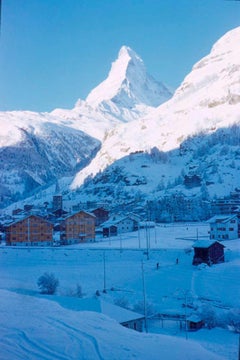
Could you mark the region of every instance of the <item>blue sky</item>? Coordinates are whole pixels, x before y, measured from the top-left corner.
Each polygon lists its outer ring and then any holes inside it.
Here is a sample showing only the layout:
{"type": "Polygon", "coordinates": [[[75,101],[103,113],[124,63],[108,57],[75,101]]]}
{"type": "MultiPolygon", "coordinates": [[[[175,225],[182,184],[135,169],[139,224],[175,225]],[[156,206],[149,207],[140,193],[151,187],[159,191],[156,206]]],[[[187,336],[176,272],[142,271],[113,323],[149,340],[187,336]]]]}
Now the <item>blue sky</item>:
{"type": "Polygon", "coordinates": [[[119,50],[122,45],[128,45],[141,56],[149,73],[173,89],[179,86],[194,64],[209,52],[214,42],[228,31],[240,25],[240,2],[220,0],[8,0],[2,1],[2,20],[0,46],[0,110],[19,110],[50,111],[57,107],[72,108],[78,98],[84,99],[93,88],[106,78],[112,62],[116,59],[119,50]]]}

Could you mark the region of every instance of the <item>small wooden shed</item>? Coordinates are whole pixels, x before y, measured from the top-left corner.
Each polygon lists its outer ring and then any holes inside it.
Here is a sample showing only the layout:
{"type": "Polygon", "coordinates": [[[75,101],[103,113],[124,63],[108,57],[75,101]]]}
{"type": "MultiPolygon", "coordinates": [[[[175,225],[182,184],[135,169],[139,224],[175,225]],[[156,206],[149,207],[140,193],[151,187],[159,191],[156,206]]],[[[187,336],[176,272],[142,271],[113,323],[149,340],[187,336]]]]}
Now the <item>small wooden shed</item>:
{"type": "Polygon", "coordinates": [[[193,246],[194,250],[194,255],[192,264],[194,265],[198,265],[202,263],[205,263],[209,265],[215,264],[219,263],[224,262],[224,248],[225,246],[217,241],[205,240],[200,240],[195,242],[193,246]]]}
{"type": "Polygon", "coordinates": [[[106,237],[117,236],[118,232],[118,229],[116,225],[104,225],[103,228],[103,237],[106,237]]]}
{"type": "Polygon", "coordinates": [[[187,330],[190,331],[196,331],[200,329],[204,326],[204,321],[197,315],[191,315],[191,316],[187,318],[187,330]]]}

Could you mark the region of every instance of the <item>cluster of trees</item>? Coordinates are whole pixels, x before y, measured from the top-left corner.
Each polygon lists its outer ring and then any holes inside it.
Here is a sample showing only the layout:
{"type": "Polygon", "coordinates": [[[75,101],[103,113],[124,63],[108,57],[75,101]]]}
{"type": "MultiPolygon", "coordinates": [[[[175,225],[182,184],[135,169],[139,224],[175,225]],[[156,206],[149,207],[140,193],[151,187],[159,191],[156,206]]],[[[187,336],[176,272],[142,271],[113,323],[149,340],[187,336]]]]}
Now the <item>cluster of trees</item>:
{"type": "Polygon", "coordinates": [[[148,219],[150,220],[162,222],[185,221],[197,221],[204,220],[208,219],[211,215],[211,205],[207,198],[208,195],[207,192],[203,192],[201,196],[189,197],[185,196],[182,192],[177,192],[175,193],[166,195],[158,199],[147,202],[148,219]]]}
{"type": "Polygon", "coordinates": [[[240,310],[239,308],[235,308],[228,310],[222,311],[218,314],[214,309],[212,306],[207,305],[203,305],[199,312],[200,317],[201,317],[204,322],[206,327],[210,329],[216,327],[228,328],[230,330],[235,332],[240,333],[240,310]]]}
{"type": "Polygon", "coordinates": [[[213,132],[209,134],[203,133],[205,132],[200,133],[196,136],[189,136],[185,141],[181,143],[179,150],[180,157],[189,152],[193,154],[194,159],[207,156],[210,152],[214,152],[215,146],[221,145],[221,152],[220,150],[222,156],[226,155],[230,151],[230,147],[234,147],[239,145],[240,141],[240,126],[236,124],[228,128],[223,128],[213,132]]]}
{"type": "MultiPolygon", "coordinates": [[[[51,273],[46,272],[38,278],[37,283],[39,289],[42,294],[50,295],[54,295],[56,293],[59,286],[59,281],[53,273],[51,273]]],[[[76,297],[82,298],[84,294],[83,294],[81,285],[77,284],[75,289],[69,289],[66,294],[67,296],[76,297]]]]}

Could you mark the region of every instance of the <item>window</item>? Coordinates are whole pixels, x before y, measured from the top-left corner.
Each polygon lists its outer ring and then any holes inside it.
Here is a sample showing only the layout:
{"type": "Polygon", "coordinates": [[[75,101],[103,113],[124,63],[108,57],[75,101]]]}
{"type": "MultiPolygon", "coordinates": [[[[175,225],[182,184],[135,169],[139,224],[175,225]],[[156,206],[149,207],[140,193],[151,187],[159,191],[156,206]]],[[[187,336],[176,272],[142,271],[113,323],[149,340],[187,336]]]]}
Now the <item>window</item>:
{"type": "Polygon", "coordinates": [[[229,228],[229,231],[234,231],[234,228],[229,228]]]}

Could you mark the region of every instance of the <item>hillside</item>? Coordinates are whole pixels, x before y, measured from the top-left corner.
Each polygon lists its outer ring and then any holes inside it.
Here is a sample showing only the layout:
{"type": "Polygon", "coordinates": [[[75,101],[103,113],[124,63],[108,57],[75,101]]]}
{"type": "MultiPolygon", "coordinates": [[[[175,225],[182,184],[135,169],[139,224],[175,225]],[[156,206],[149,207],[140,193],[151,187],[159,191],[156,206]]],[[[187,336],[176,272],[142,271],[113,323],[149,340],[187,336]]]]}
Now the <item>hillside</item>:
{"type": "MultiPolygon", "coordinates": [[[[106,79],[90,92],[86,100],[78,100],[75,107],[71,110],[56,109],[51,113],[10,112],[1,114],[2,123],[6,125],[6,118],[11,127],[1,127],[3,163],[2,192],[9,202],[28,195],[43,185],[46,187],[58,179],[60,184],[61,190],[72,203],[91,201],[104,201],[117,207],[122,204],[129,205],[129,209],[144,208],[149,201],[155,204],[161,197],[188,197],[195,209],[203,206],[202,201],[206,201],[214,197],[227,195],[238,187],[240,130],[240,88],[239,81],[240,57],[238,44],[240,40],[240,26],[226,34],[214,44],[209,54],[195,64],[173,96],[169,99],[171,95],[165,86],[158,83],[147,73],[142,60],[135,52],[126,46],[122,47],[106,79]],[[37,139],[40,133],[37,129],[42,126],[47,128],[50,135],[42,136],[47,142],[37,139]],[[26,161],[21,151],[31,153],[33,157],[26,161]],[[28,136],[27,149],[21,139],[28,136]],[[18,167],[19,163],[24,164],[23,168],[18,167]],[[11,138],[15,139],[13,147],[11,138]],[[77,137],[80,141],[77,145],[77,137]]],[[[202,219],[208,216],[208,210],[204,209],[202,213],[194,215],[193,219],[202,219]]]]}
{"type": "Polygon", "coordinates": [[[37,113],[26,111],[0,112],[0,155],[2,166],[2,170],[0,178],[1,200],[0,206],[3,207],[12,202],[26,197],[43,189],[64,177],[73,176],[84,167],[93,159],[100,147],[101,143],[111,129],[119,124],[130,122],[146,114],[155,107],[171,97],[171,94],[166,87],[148,75],[142,60],[134,51],[124,45],[120,50],[117,60],[113,63],[107,78],[94,89],[90,93],[86,101],[79,99],[72,110],[57,109],[49,113],[37,113]]]}
{"type": "MultiPolygon", "coordinates": [[[[145,182],[150,186],[138,188],[142,196],[150,197],[159,184],[165,189],[185,190],[177,187],[183,183],[184,175],[199,175],[201,179],[201,185],[206,185],[211,197],[215,194],[224,195],[235,189],[240,167],[239,161],[240,91],[239,77],[240,65],[240,49],[237,45],[240,40],[240,27],[225,34],[213,47],[209,55],[200,60],[186,77],[171,99],[158,107],[145,117],[127,124],[122,124],[109,132],[99,152],[92,162],[76,176],[71,186],[72,191],[79,188],[84,182],[91,186],[91,177],[98,176],[92,183],[101,183],[101,177],[106,179],[111,169],[110,165],[115,163],[122,169],[124,176],[145,177],[145,182]],[[133,161],[136,151],[141,159],[139,152],[143,152],[140,169],[133,171],[133,161]],[[150,155],[147,160],[146,153],[151,155],[154,151],[157,155],[159,166],[154,165],[154,172],[151,166],[152,160],[150,155]],[[142,170],[144,166],[149,167],[147,171],[142,170]],[[154,183],[151,187],[153,177],[154,183]]],[[[102,181],[102,191],[108,191],[115,182],[102,181]]],[[[193,191],[187,193],[192,195],[201,190],[194,187],[193,191]]],[[[118,185],[124,185],[123,181],[118,185]]],[[[127,191],[125,187],[121,189],[127,191]]]]}
{"type": "Polygon", "coordinates": [[[45,114],[39,114],[28,112],[1,112],[0,117],[1,130],[0,133],[0,146],[1,174],[0,178],[1,200],[1,206],[8,203],[28,195],[39,190],[41,187],[56,183],[58,179],[63,176],[73,176],[76,171],[84,167],[96,153],[100,146],[99,141],[87,135],[80,131],[61,125],[51,124],[49,117],[45,114]]]}

